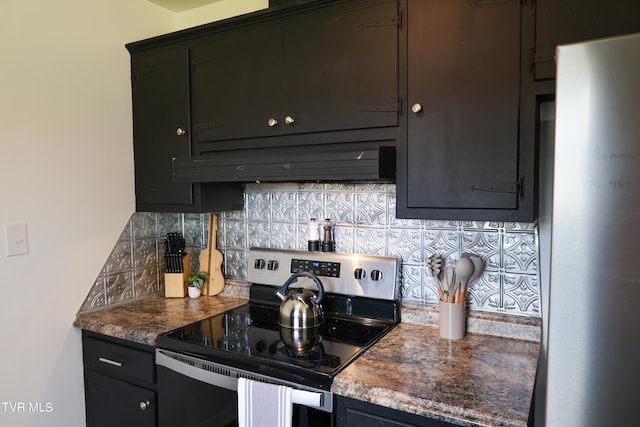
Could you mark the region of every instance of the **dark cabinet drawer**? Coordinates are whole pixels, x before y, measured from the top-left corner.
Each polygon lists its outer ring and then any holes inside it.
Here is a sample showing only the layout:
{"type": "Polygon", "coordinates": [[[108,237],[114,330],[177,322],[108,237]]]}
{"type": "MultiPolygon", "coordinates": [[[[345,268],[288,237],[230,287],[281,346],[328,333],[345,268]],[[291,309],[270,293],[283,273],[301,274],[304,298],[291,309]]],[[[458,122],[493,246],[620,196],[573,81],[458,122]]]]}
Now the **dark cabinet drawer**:
{"type": "Polygon", "coordinates": [[[140,349],[134,348],[105,340],[92,336],[84,338],[83,348],[84,365],[86,369],[90,369],[116,377],[127,379],[132,379],[151,383],[155,382],[154,363],[154,354],[151,348],[147,351],[140,349]]]}

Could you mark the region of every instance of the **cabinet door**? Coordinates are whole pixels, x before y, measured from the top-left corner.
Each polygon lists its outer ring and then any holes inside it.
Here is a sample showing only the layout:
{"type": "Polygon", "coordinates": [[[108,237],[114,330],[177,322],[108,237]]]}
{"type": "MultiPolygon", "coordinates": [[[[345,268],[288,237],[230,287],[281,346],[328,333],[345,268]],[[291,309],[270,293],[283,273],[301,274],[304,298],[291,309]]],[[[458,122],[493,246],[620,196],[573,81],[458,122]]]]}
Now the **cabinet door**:
{"type": "Polygon", "coordinates": [[[640,32],[640,2],[636,0],[616,0],[612,1],[592,0],[536,0],[536,43],[534,57],[536,79],[554,78],[556,65],[555,60],[556,47],[561,44],[566,44],[606,37],[640,32]]]}
{"type": "Polygon", "coordinates": [[[303,133],[398,126],[399,105],[398,86],[398,5],[396,0],[342,2],[333,6],[296,15],[284,22],[284,76],[283,87],[284,93],[283,114],[294,119],[293,123],[285,126],[285,133],[303,133]]]}
{"type": "Polygon", "coordinates": [[[282,94],[282,27],[280,21],[267,21],[215,33],[199,41],[192,48],[192,113],[194,134],[193,138],[195,143],[269,136],[282,134],[283,126],[281,116],[282,94]]]}
{"type": "Polygon", "coordinates": [[[496,219],[493,211],[516,209],[518,205],[518,130],[520,55],[520,2],[505,2],[453,0],[408,0],[407,26],[408,78],[408,92],[406,144],[400,151],[398,186],[398,217],[442,219],[496,219]]]}
{"type": "Polygon", "coordinates": [[[452,426],[451,424],[441,421],[404,412],[349,398],[339,396],[336,400],[336,427],[448,427],[452,426]]]}
{"type": "Polygon", "coordinates": [[[85,370],[85,399],[87,427],[155,427],[157,423],[156,392],[121,381],[89,370],[85,370]]]}
{"type": "Polygon", "coordinates": [[[207,152],[219,150],[297,144],[301,141],[282,142],[281,135],[397,127],[399,106],[398,85],[398,0],[359,1],[341,2],[293,14],[284,18],[250,23],[236,28],[226,29],[202,38],[192,48],[192,115],[196,152],[207,152]],[[249,139],[271,137],[268,141],[249,139]]]}
{"type": "Polygon", "coordinates": [[[132,55],[133,138],[134,142],[136,203],[138,210],[147,210],[154,205],[190,205],[194,202],[191,184],[173,182],[172,158],[190,156],[189,115],[188,49],[184,48],[158,48],[147,52],[132,55]]]}

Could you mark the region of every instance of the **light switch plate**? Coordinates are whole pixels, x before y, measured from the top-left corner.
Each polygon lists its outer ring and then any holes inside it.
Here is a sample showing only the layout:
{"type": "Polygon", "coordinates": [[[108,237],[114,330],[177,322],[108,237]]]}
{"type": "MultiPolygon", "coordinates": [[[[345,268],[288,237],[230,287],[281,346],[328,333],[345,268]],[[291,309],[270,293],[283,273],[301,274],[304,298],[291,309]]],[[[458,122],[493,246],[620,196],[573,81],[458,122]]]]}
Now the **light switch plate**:
{"type": "Polygon", "coordinates": [[[28,253],[28,248],[27,223],[17,223],[15,224],[10,224],[6,225],[7,256],[23,255],[28,253]]]}

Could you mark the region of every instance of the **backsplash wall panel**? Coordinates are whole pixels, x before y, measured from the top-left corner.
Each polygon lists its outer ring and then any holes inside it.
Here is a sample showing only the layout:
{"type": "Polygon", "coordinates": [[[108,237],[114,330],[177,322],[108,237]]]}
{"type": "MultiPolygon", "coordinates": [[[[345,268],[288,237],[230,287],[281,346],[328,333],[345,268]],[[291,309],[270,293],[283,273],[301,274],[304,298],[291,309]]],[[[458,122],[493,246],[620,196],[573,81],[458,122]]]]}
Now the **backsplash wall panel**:
{"type": "MultiPolygon", "coordinates": [[[[245,189],[245,210],[220,213],[217,246],[223,253],[225,278],[244,283],[247,274],[246,263],[249,248],[253,246],[280,248],[306,249],[309,220],[329,218],[335,223],[336,251],[399,256],[403,259],[401,292],[404,301],[437,305],[437,288],[424,263],[427,257],[437,253],[453,261],[466,251],[481,256],[484,262],[484,271],[480,281],[470,288],[468,304],[471,310],[511,314],[530,317],[540,317],[540,291],[537,270],[538,266],[537,229],[536,224],[482,221],[426,220],[396,219],[395,214],[395,185],[391,184],[315,184],[251,185],[245,189]]],[[[149,294],[163,292],[163,239],[168,231],[181,231],[185,237],[191,258],[191,269],[198,269],[198,254],[207,244],[207,214],[172,214],[134,213],[95,282],[80,311],[88,311],[149,294]]]]}

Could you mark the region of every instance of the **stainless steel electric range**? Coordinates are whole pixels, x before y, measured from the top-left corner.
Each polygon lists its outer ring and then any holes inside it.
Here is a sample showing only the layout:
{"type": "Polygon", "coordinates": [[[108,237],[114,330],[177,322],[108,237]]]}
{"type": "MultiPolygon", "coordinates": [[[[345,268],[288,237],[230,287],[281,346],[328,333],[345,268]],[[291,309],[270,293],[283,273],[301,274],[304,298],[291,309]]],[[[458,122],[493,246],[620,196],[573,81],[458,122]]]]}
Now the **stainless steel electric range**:
{"type": "MultiPolygon", "coordinates": [[[[183,327],[158,337],[156,355],[160,426],[237,426],[237,378],[241,377],[293,387],[294,426],[332,426],[333,397],[330,391],[332,381],[339,372],[382,337],[400,321],[400,300],[399,296],[400,260],[394,257],[339,253],[252,248],[249,252],[247,277],[250,284],[250,299],[245,305],[183,327]],[[318,327],[292,331],[278,323],[281,300],[274,294],[291,276],[306,271],[320,280],[325,292],[322,304],[325,319],[318,327]]],[[[293,287],[316,289],[314,281],[306,277],[299,277],[293,287]]]]}

